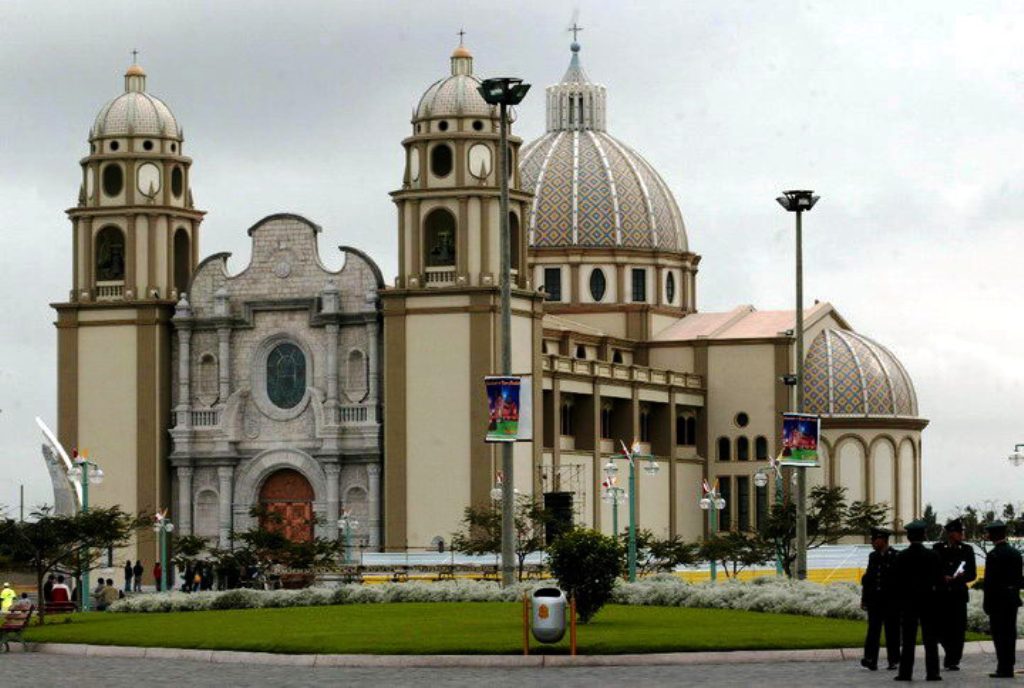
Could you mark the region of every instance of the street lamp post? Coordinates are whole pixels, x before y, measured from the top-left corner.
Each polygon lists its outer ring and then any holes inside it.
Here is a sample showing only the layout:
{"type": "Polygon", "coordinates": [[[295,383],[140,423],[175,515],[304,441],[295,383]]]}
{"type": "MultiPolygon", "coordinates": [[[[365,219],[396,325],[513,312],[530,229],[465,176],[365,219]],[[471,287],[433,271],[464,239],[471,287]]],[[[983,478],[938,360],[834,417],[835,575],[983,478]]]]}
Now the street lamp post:
{"type": "MultiPolygon", "coordinates": [[[[103,470],[94,462],[90,461],[85,450],[80,454],[73,449],[73,466],[70,470],[71,477],[80,482],[82,495],[81,506],[81,513],[88,513],[89,507],[89,485],[102,483],[104,476],[103,470]]],[[[87,548],[82,554],[85,564],[82,574],[81,585],[79,590],[82,610],[88,611],[91,603],[90,580],[89,570],[91,565],[89,552],[87,548]]]]}
{"type": "MultiPolygon", "coordinates": [[[[726,499],[721,497],[717,479],[713,486],[705,480],[702,485],[704,495],[699,501],[699,507],[703,510],[708,512],[709,522],[709,538],[713,536],[718,530],[718,512],[727,507],[726,499]]],[[[717,570],[716,563],[713,558],[709,563],[711,581],[715,581],[717,577],[717,570]]]]}
{"type": "Polygon", "coordinates": [[[350,511],[346,509],[338,520],[336,525],[343,530],[345,547],[344,558],[344,564],[351,564],[351,533],[353,529],[358,528],[359,524],[357,520],[353,517],[350,511]]]}
{"type": "MultiPolygon", "coordinates": [[[[629,465],[628,488],[628,571],[628,582],[635,582],[636,578],[637,558],[636,531],[635,496],[636,482],[636,460],[640,458],[647,458],[647,463],[644,467],[644,471],[649,475],[656,475],[660,469],[653,456],[640,454],[640,444],[638,440],[634,440],[632,446],[627,448],[624,442],[620,442],[623,450],[622,456],[627,460],[629,465]]],[[[604,468],[607,478],[614,479],[617,474],[618,468],[611,459],[604,468]]],[[[617,523],[617,518],[613,513],[613,518],[617,523]]]]}
{"type": "MultiPolygon", "coordinates": [[[[785,192],[775,200],[786,210],[795,214],[796,238],[796,315],[795,319],[796,359],[796,413],[803,413],[803,373],[804,363],[803,359],[804,341],[803,300],[802,219],[803,212],[811,210],[819,199],[811,190],[791,190],[785,192]]],[[[797,469],[797,553],[796,568],[797,578],[801,580],[806,579],[807,571],[807,529],[806,506],[806,470],[797,469]]]]}
{"type": "Polygon", "coordinates": [[[167,555],[168,545],[167,541],[171,533],[174,529],[174,525],[167,517],[167,509],[156,513],[153,526],[153,530],[158,534],[161,562],[160,591],[167,591],[168,567],[167,555]]]}
{"type": "MultiPolygon", "coordinates": [[[[758,470],[754,477],[754,482],[756,487],[761,488],[767,486],[769,479],[769,473],[774,474],[775,482],[775,496],[774,500],[777,506],[781,506],[784,501],[784,482],[780,464],[774,459],[770,459],[770,468],[766,469],[763,468],[758,470]]],[[[777,576],[782,576],[784,572],[781,549],[776,545],[776,570],[777,576]]]]}
{"type": "Polygon", "coordinates": [[[1016,467],[1018,467],[1024,463],[1024,454],[1021,450],[1024,448],[1024,444],[1016,444],[1013,452],[1008,456],[1008,460],[1016,467]]]}
{"type": "Polygon", "coordinates": [[[604,467],[604,471],[606,478],[604,482],[605,489],[603,499],[612,505],[612,515],[613,535],[617,541],[619,537],[618,518],[618,512],[624,491],[622,488],[617,485],[617,468],[612,460],[610,460],[604,467]]]}
{"type": "MultiPolygon", "coordinates": [[[[500,241],[501,263],[500,286],[501,321],[501,375],[511,375],[511,257],[509,229],[509,206],[508,117],[508,107],[520,104],[531,86],[518,78],[500,77],[483,80],[478,89],[480,94],[487,103],[499,106],[500,126],[499,154],[500,204],[500,241]]],[[[513,443],[507,442],[501,445],[503,481],[501,556],[502,562],[502,586],[511,586],[515,581],[513,470],[513,443]]]]}

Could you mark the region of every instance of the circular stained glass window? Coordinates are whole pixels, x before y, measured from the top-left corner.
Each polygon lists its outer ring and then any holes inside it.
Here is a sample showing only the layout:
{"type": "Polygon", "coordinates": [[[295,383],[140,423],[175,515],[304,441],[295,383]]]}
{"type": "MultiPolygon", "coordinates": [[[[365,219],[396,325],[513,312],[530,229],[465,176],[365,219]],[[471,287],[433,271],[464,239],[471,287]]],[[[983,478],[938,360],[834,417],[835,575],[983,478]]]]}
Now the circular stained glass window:
{"type": "Polygon", "coordinates": [[[271,402],[280,409],[289,409],[294,407],[304,398],[306,391],[306,362],[305,357],[301,349],[293,343],[285,342],[274,348],[270,353],[267,359],[267,394],[271,402]]]}
{"type": "Polygon", "coordinates": [[[591,295],[595,302],[601,302],[606,292],[606,279],[603,270],[598,268],[593,270],[590,275],[589,283],[591,295]]]}

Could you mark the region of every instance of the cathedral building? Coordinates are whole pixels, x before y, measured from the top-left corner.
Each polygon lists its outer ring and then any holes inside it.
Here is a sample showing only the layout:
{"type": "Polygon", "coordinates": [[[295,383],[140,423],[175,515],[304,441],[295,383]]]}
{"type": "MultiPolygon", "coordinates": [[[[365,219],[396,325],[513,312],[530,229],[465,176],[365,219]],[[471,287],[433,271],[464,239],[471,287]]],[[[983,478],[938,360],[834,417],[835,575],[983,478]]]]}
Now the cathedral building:
{"type": "MultiPolygon", "coordinates": [[[[168,506],[180,532],[199,535],[224,548],[254,522],[254,506],[280,515],[285,534],[295,539],[338,536],[338,515],[349,512],[360,522],[355,535],[369,550],[427,550],[449,541],[466,506],[486,504],[499,478],[500,457],[484,440],[488,417],[483,377],[497,371],[500,352],[499,114],[480,97],[471,53],[460,45],[451,55],[446,75],[428,87],[413,110],[398,187],[390,193],[397,210],[398,274],[388,285],[370,256],[344,245],[345,267],[332,273],[319,260],[318,225],[294,214],[271,215],[251,226],[252,262],[235,275],[227,271],[227,253],[198,260],[198,235],[203,213],[193,207],[182,129],[167,106],[146,90],[146,74],[134,64],[125,75],[125,92],[102,108],[90,132],[78,205],[70,210],[74,254],[69,300],[58,304],[58,438],[67,447],[87,447],[110,479],[93,490],[93,501],[147,514],[168,506]]],[[[720,530],[754,531],[766,516],[775,487],[754,482],[780,451],[782,413],[792,408],[793,388],[783,383],[795,370],[794,311],[760,311],[746,304],[718,314],[698,310],[697,279],[699,261],[673,193],[648,160],[609,133],[608,91],[587,76],[575,41],[564,77],[546,90],[546,132],[529,143],[509,136],[513,371],[533,378],[534,440],[514,445],[514,484],[520,493],[567,507],[576,523],[612,532],[613,507],[602,499],[605,464],[616,462],[624,475],[621,446],[638,440],[651,470],[638,472],[636,514],[640,528],[691,539],[708,534],[698,502],[703,480],[718,481],[727,505],[718,521],[720,530]]],[[[922,429],[913,382],[892,351],[854,330],[831,304],[817,303],[805,310],[805,408],[822,417],[821,467],[809,469],[809,484],[844,486],[850,499],[886,503],[895,529],[921,513],[922,429]]],[[[126,556],[154,559],[152,533],[142,532],[126,556]]]]}

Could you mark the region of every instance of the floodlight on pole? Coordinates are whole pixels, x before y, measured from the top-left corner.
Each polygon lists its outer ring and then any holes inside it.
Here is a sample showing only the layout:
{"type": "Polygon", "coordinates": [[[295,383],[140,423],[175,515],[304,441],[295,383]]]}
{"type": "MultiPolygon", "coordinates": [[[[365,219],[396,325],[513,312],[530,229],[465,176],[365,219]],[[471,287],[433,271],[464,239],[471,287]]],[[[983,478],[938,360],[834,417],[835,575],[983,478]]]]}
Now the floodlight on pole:
{"type": "MultiPolygon", "coordinates": [[[[519,104],[530,89],[530,85],[523,83],[523,79],[508,77],[498,77],[483,80],[477,90],[488,104],[499,106],[500,128],[499,148],[500,212],[500,267],[501,375],[511,375],[511,255],[509,217],[508,107],[519,104]]],[[[513,472],[513,442],[503,442],[501,446],[503,479],[502,486],[502,520],[501,547],[502,585],[507,587],[515,584],[515,552],[513,472]]]]}
{"type": "Polygon", "coordinates": [[[1024,448],[1024,444],[1016,444],[1013,453],[1008,456],[1008,460],[1015,466],[1019,466],[1024,464],[1024,454],[1021,450],[1024,448]]]}
{"type": "MultiPolygon", "coordinates": [[[[804,340],[803,305],[802,214],[812,209],[820,198],[809,190],[790,190],[775,199],[786,211],[794,213],[796,217],[796,305],[795,322],[796,368],[795,390],[796,394],[796,413],[803,413],[803,396],[804,364],[803,360],[804,340]]],[[[807,525],[806,502],[806,470],[797,469],[797,522],[796,527],[797,551],[796,570],[797,578],[803,580],[807,574],[807,525]]]]}

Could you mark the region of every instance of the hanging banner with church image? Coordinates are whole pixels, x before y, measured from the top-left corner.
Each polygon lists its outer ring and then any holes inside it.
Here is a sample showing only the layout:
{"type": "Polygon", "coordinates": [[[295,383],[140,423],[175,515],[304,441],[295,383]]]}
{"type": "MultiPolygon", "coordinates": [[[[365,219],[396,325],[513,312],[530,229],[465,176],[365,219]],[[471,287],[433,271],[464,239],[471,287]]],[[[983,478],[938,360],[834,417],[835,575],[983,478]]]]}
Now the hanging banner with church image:
{"type": "Polygon", "coordinates": [[[820,417],[807,414],[783,413],[782,449],[781,464],[791,466],[818,467],[818,448],[820,437],[820,417]]]}
{"type": "Polygon", "coordinates": [[[532,378],[528,376],[488,376],[484,379],[488,401],[488,425],[485,440],[489,442],[511,442],[532,440],[532,378]]]}

